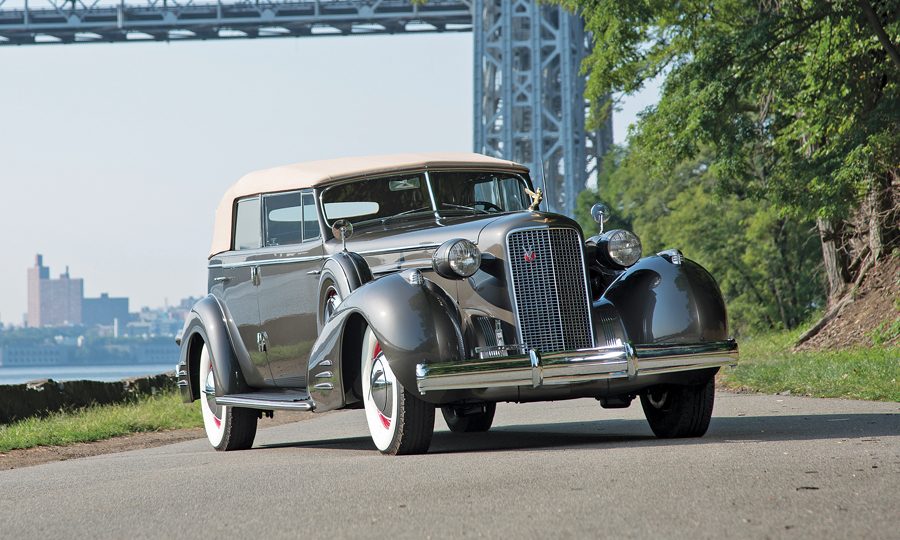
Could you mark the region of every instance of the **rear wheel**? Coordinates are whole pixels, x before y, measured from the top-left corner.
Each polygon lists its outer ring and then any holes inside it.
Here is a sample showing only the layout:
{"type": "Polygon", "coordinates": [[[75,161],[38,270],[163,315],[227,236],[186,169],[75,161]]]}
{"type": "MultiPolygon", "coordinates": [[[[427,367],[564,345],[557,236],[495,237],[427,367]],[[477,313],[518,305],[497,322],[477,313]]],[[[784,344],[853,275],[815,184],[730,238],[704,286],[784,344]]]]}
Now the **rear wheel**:
{"type": "Polygon", "coordinates": [[[221,405],[217,404],[215,398],[216,378],[212,367],[212,359],[205,343],[201,352],[199,373],[201,390],[200,403],[207,438],[216,450],[224,451],[248,449],[252,446],[257,428],[258,413],[254,410],[221,405]]]}
{"type": "Polygon", "coordinates": [[[406,390],[396,378],[371,328],[367,328],[364,334],[362,347],[361,368],[363,399],[366,418],[372,439],[376,446],[382,453],[394,455],[403,454],[418,454],[427,452],[433,434],[434,424],[434,405],[424,402],[406,390]]]}
{"type": "Polygon", "coordinates": [[[484,403],[477,405],[468,405],[458,406],[450,405],[442,407],[442,414],[448,426],[452,432],[462,433],[465,432],[485,432],[489,430],[493,421],[496,409],[496,403],[484,403]]]}
{"type": "Polygon", "coordinates": [[[705,434],[708,428],[712,414],[715,393],[714,378],[710,377],[706,383],[700,385],[684,386],[669,385],[651,388],[641,396],[641,404],[651,429],[658,438],[676,438],[699,437],[705,434]]]}

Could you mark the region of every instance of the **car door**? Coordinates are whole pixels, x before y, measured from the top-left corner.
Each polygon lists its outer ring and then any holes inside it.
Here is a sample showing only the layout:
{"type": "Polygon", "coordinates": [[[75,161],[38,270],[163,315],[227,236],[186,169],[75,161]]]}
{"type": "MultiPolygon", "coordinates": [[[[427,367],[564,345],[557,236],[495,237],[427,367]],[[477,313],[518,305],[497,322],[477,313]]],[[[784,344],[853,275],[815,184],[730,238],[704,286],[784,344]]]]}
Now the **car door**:
{"type": "Polygon", "coordinates": [[[317,337],[318,275],[324,252],[313,193],[296,191],[263,196],[264,252],[268,257],[260,262],[259,306],[263,330],[266,336],[268,362],[276,385],[285,388],[302,388],[307,386],[307,366],[312,346],[317,337]]]}
{"type": "Polygon", "coordinates": [[[211,292],[221,299],[226,311],[226,316],[236,329],[243,347],[234,347],[245,378],[250,385],[258,387],[275,386],[265,351],[258,300],[259,266],[255,260],[260,256],[262,239],[261,200],[259,196],[239,200],[236,204],[232,250],[217,256],[218,268],[211,268],[211,292]]]}

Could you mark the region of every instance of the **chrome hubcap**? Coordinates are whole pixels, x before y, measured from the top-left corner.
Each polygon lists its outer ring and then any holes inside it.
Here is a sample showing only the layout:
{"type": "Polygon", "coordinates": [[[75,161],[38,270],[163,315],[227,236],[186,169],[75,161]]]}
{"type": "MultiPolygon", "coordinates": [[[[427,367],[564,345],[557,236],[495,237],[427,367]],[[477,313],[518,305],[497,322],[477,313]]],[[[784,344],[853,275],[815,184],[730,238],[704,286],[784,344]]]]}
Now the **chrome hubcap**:
{"type": "Polygon", "coordinates": [[[326,293],[326,299],[323,308],[323,318],[326,323],[331,319],[341,302],[340,296],[334,286],[330,286],[326,293]]]}
{"type": "Polygon", "coordinates": [[[383,416],[391,419],[392,413],[392,404],[393,382],[386,371],[384,356],[380,354],[374,361],[370,379],[370,387],[371,399],[383,416]]]}
{"type": "Polygon", "coordinates": [[[209,409],[211,411],[215,418],[220,420],[222,417],[222,406],[218,405],[215,398],[215,381],[211,366],[206,378],[203,391],[206,402],[209,409]]]}

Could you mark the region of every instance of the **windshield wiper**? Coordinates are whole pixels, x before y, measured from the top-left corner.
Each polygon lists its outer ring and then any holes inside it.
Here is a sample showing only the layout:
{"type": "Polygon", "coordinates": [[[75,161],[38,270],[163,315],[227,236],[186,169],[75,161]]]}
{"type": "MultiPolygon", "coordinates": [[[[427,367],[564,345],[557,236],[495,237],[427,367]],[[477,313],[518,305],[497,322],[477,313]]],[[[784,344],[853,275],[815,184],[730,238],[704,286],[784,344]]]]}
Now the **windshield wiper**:
{"type": "Polygon", "coordinates": [[[426,206],[408,210],[384,217],[368,219],[355,224],[357,227],[373,223],[380,223],[383,225],[389,221],[398,218],[418,213],[425,212],[432,213],[432,209],[431,206],[426,206]]]}
{"type": "Polygon", "coordinates": [[[398,218],[404,216],[408,215],[422,212],[426,211],[430,213],[432,212],[431,206],[427,206],[418,208],[405,211],[379,219],[383,224],[390,220],[398,218]]]}
{"type": "Polygon", "coordinates": [[[478,213],[489,214],[486,210],[479,209],[474,207],[456,204],[452,203],[442,202],[440,206],[445,206],[456,209],[470,210],[474,213],[478,213]]]}

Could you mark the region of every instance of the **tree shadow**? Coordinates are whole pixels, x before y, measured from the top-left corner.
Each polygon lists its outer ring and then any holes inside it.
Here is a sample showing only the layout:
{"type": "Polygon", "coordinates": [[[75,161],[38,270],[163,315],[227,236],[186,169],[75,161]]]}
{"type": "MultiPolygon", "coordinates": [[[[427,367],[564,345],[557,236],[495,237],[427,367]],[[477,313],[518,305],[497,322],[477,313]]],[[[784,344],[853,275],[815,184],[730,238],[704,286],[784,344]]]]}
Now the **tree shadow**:
{"type": "MultiPolygon", "coordinates": [[[[544,424],[499,426],[486,433],[457,434],[446,431],[435,432],[428,454],[519,450],[523,451],[534,450],[586,448],[612,448],[687,445],[717,443],[760,443],[778,441],[872,438],[900,435],[900,414],[880,414],[840,414],[714,417],[706,435],[702,438],[682,439],[658,439],[654,437],[645,420],[624,420],[620,419],[544,424]]],[[[364,436],[262,445],[258,448],[317,448],[343,450],[375,450],[370,437],[364,436]]]]}

